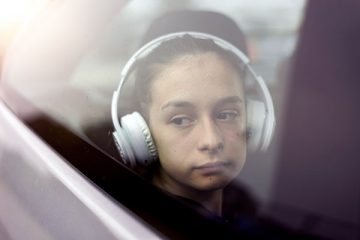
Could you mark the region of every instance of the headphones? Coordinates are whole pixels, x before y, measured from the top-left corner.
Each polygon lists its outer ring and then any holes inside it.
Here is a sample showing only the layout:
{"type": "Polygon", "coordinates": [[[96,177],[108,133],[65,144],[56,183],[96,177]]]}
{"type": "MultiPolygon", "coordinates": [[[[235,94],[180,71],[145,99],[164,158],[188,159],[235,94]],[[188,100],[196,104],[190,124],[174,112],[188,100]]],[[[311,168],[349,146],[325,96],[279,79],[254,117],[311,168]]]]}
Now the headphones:
{"type": "Polygon", "coordinates": [[[218,46],[235,54],[244,65],[249,77],[254,80],[249,83],[257,89],[257,99],[252,96],[246,98],[247,131],[248,135],[247,145],[250,150],[255,151],[259,150],[264,152],[268,147],[272,139],[275,127],[275,119],[273,102],[269,91],[263,79],[257,75],[249,64],[250,62],[246,55],[236,47],[230,43],[218,37],[208,34],[197,32],[177,32],[158,37],[141,47],[128,61],[122,70],[119,85],[113,95],[111,109],[112,120],[114,127],[113,137],[118,150],[123,161],[133,167],[138,165],[147,166],[157,160],[158,156],[155,144],[151,136],[150,130],[147,125],[143,117],[137,112],[123,116],[119,123],[118,110],[118,103],[121,90],[124,84],[137,60],[144,58],[150,53],[164,42],[187,35],[197,39],[204,39],[211,40],[218,46]]]}

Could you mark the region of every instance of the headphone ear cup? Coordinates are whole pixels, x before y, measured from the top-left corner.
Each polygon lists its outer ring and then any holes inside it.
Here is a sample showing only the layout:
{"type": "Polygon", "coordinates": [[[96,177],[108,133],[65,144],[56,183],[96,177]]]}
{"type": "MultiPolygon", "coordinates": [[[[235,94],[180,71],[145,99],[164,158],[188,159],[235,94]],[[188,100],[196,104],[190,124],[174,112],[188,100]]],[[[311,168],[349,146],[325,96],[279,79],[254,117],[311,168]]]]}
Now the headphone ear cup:
{"type": "Polygon", "coordinates": [[[266,110],[265,105],[264,103],[260,101],[247,99],[246,104],[247,123],[247,127],[248,141],[247,140],[248,149],[252,151],[256,151],[260,149],[262,149],[263,151],[264,130],[266,122],[266,110]]]}
{"type": "Polygon", "coordinates": [[[132,168],[133,167],[136,165],[136,161],[134,153],[130,145],[129,146],[129,142],[126,138],[126,136],[123,130],[121,128],[116,131],[113,132],[113,137],[117,148],[120,154],[121,159],[126,163],[124,164],[130,164],[132,168]]]}
{"type": "Polygon", "coordinates": [[[135,156],[136,160],[136,164],[144,165],[145,166],[149,165],[154,162],[157,158],[157,151],[149,129],[145,121],[141,115],[137,112],[133,112],[132,114],[126,115],[121,118],[121,125],[124,131],[126,139],[127,139],[130,146],[135,156]]]}

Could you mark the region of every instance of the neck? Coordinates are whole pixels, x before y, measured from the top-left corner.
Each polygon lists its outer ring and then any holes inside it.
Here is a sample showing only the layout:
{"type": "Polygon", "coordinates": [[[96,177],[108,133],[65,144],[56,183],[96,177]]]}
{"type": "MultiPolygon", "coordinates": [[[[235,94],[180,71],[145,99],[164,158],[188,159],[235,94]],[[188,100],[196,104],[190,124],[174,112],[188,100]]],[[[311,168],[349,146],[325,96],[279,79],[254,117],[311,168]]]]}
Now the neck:
{"type": "Polygon", "coordinates": [[[223,190],[221,189],[210,192],[208,192],[204,193],[204,195],[197,199],[191,199],[195,201],[196,201],[215,214],[219,216],[222,216],[222,204],[223,190]]]}
{"type": "Polygon", "coordinates": [[[180,187],[178,183],[175,187],[170,181],[166,181],[158,176],[153,178],[153,184],[158,187],[166,191],[178,196],[190,199],[200,204],[207,209],[218,216],[222,216],[222,203],[223,189],[207,190],[198,190],[188,186],[182,185],[180,187]]]}

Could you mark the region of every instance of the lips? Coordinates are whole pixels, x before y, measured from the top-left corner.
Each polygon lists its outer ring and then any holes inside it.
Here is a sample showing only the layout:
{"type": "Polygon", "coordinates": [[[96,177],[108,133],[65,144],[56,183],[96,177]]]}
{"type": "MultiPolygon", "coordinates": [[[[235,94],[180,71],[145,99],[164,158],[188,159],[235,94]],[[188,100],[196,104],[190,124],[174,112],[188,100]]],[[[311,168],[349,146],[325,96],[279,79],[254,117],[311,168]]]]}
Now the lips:
{"type": "Polygon", "coordinates": [[[222,162],[219,161],[215,162],[208,162],[204,164],[198,166],[194,168],[194,169],[199,171],[207,175],[210,174],[215,174],[224,171],[225,167],[229,164],[228,163],[221,161],[222,162]]]}
{"type": "Polygon", "coordinates": [[[210,168],[224,166],[225,164],[225,162],[221,162],[220,161],[216,162],[209,162],[201,165],[195,168],[210,168]]]}

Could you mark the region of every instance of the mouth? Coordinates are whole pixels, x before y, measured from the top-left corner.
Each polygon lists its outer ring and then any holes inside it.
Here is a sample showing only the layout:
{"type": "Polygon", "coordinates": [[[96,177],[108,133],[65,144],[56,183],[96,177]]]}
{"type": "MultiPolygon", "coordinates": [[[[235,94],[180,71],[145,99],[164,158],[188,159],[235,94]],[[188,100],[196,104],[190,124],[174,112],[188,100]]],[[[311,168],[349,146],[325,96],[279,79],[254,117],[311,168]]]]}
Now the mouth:
{"type": "Polygon", "coordinates": [[[199,171],[206,175],[214,174],[218,173],[223,172],[225,168],[226,168],[229,163],[222,161],[218,161],[214,162],[208,162],[198,166],[194,167],[194,169],[199,171]]]}

